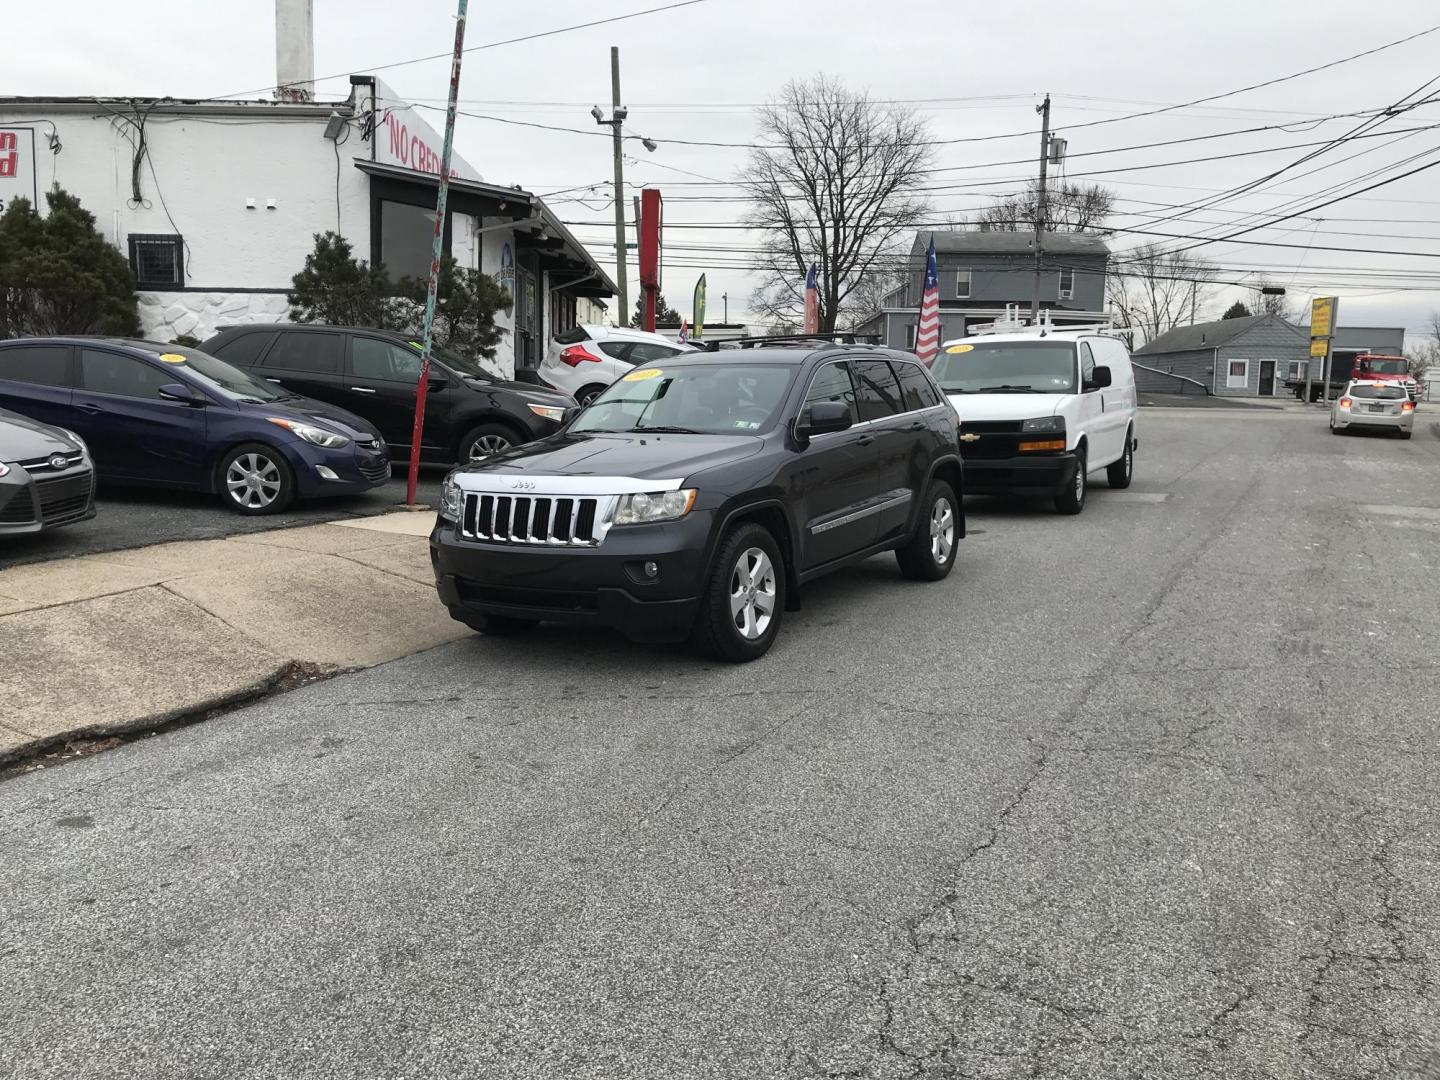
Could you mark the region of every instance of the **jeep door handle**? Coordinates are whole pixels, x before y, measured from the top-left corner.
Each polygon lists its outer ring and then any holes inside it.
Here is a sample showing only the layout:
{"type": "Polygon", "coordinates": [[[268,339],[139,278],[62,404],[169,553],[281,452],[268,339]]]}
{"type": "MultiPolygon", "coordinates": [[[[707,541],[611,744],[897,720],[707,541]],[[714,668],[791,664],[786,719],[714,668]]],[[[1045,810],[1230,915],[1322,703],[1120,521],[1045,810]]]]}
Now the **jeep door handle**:
{"type": "Polygon", "coordinates": [[[376,389],[360,387],[350,387],[350,391],[366,394],[373,394],[377,393],[376,389]]]}
{"type": "Polygon", "coordinates": [[[104,411],[101,407],[92,404],[82,403],[75,406],[76,409],[88,415],[97,415],[104,411]]]}
{"type": "Polygon", "coordinates": [[[919,431],[924,429],[926,425],[923,421],[915,420],[909,426],[909,430],[914,431],[919,431]]]}

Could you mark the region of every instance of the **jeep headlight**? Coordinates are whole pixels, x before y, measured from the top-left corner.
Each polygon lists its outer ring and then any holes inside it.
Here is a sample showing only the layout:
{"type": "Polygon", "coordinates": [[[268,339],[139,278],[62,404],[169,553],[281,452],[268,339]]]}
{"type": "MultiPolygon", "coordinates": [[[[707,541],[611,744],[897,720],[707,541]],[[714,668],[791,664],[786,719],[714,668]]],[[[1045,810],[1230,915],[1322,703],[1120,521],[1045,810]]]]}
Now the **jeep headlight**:
{"type": "Polygon", "coordinates": [[[458,521],[462,513],[463,501],[463,495],[459,486],[452,477],[447,475],[442,484],[441,497],[440,516],[449,520],[458,521]]]}
{"type": "Polygon", "coordinates": [[[1065,428],[1064,417],[1057,415],[1047,416],[1023,420],[1021,431],[1025,433],[1038,432],[1063,432],[1065,428]]]}
{"type": "Polygon", "coordinates": [[[683,518],[692,508],[698,492],[694,489],[683,489],[674,491],[630,494],[621,497],[614,519],[614,525],[628,525],[669,521],[683,518]]]}

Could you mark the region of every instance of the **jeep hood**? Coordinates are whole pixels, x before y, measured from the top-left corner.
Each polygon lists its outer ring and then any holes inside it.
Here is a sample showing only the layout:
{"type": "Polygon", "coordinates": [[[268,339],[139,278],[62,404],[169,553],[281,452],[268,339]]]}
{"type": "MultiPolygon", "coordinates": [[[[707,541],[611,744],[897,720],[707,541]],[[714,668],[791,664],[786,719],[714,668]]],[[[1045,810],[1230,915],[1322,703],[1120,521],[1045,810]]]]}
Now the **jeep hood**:
{"type": "Polygon", "coordinates": [[[520,477],[629,477],[639,479],[683,479],[699,471],[741,460],[759,452],[765,441],[758,436],[694,435],[643,433],[560,434],[515,448],[475,464],[460,468],[454,475],[463,488],[465,475],[484,474],[520,477]]]}

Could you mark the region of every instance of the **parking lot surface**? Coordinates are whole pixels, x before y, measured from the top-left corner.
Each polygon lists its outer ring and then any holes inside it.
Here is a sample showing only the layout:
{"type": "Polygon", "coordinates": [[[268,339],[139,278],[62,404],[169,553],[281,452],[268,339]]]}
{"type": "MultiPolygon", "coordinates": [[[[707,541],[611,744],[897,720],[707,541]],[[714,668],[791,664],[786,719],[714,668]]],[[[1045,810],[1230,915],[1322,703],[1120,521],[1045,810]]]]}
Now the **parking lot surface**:
{"type": "Polygon", "coordinates": [[[0,1023],[11,1077],[760,1077],[1211,1078],[1420,1076],[1440,1037],[1440,790],[1434,782],[1440,695],[1440,439],[1425,416],[1412,442],[1328,435],[1321,413],[1175,410],[1143,415],[1134,488],[1120,493],[1097,484],[1080,518],[997,502],[973,503],[956,573],[936,586],[904,582],[887,556],[811,587],[767,658],[738,668],[572,629],[463,641],[0,786],[0,1023]]]}
{"type": "MultiPolygon", "coordinates": [[[[210,539],[356,516],[367,516],[391,512],[406,499],[404,464],[396,464],[396,475],[390,482],[360,495],[298,502],[281,514],[248,517],[228,510],[216,496],[197,493],[103,486],[97,497],[97,517],[33,537],[0,538],[0,568],[58,558],[117,550],[170,541],[210,539]]],[[[421,470],[416,499],[434,506],[445,469],[427,467],[421,470]]]]}

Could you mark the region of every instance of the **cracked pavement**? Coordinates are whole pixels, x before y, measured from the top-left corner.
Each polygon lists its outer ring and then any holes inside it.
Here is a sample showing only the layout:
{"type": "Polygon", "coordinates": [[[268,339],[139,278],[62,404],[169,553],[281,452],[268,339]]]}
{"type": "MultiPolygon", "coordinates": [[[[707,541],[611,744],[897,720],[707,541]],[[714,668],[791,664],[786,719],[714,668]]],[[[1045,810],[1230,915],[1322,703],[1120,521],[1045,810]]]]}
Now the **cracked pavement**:
{"type": "Polygon", "coordinates": [[[595,633],[555,629],[517,640],[474,639],[287,694],[203,724],[0,785],[0,1074],[9,1077],[239,1077],[1072,1078],[1339,1079],[1440,1076],[1440,787],[1435,782],[1440,701],[1440,522],[1395,508],[1440,506],[1440,440],[1424,430],[1411,442],[1328,436],[1322,413],[1165,412],[1143,414],[1135,493],[1168,493],[1164,501],[1128,501],[1098,484],[1079,519],[993,502],[974,503],[957,573],[940,585],[907,584],[884,557],[812,587],[765,661],[734,669],[595,633]]]}

